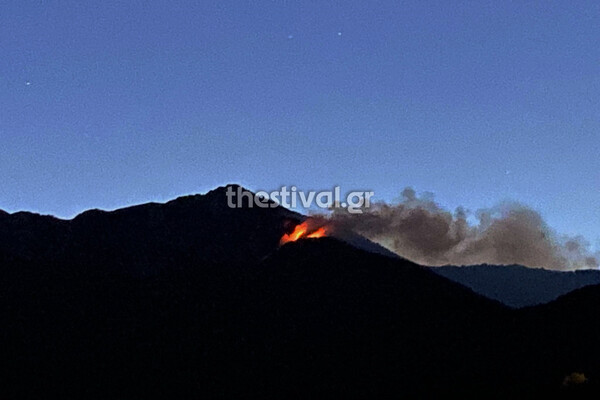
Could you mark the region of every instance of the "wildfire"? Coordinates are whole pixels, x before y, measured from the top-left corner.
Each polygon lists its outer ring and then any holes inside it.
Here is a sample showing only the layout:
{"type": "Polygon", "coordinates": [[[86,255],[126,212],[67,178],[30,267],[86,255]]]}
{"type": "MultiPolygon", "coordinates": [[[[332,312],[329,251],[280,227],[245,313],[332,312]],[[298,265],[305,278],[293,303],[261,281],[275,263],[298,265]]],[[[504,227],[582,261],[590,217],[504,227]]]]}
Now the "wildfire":
{"type": "Polygon", "coordinates": [[[313,238],[318,238],[323,237],[327,235],[327,229],[325,226],[315,227],[311,227],[308,222],[303,222],[295,227],[294,231],[289,234],[284,234],[280,241],[280,245],[290,242],[296,241],[300,239],[313,238]]]}

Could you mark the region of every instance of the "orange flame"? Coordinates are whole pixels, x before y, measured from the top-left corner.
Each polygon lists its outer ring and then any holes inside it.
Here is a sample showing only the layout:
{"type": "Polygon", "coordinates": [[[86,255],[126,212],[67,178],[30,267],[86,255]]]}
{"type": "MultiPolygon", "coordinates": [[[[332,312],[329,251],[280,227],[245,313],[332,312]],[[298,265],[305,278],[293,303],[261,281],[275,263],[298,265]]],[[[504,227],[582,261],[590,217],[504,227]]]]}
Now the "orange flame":
{"type": "Polygon", "coordinates": [[[308,222],[303,222],[295,227],[294,231],[289,234],[284,234],[280,241],[280,245],[290,242],[296,241],[300,239],[311,238],[318,238],[323,237],[327,235],[327,230],[325,226],[322,226],[316,229],[310,229],[308,222]]]}
{"type": "Polygon", "coordinates": [[[320,227],[320,228],[310,234],[305,237],[307,238],[318,238],[326,236],[326,230],[324,227],[320,227]]]}

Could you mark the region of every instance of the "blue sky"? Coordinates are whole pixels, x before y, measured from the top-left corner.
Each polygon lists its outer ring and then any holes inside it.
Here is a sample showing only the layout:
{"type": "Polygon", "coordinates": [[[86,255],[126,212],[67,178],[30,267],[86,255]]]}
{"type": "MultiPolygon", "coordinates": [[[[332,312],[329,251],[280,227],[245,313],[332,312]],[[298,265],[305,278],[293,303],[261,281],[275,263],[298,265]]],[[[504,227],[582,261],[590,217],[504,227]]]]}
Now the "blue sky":
{"type": "Polygon", "coordinates": [[[87,208],[114,208],[135,203],[166,200],[181,194],[203,192],[223,183],[238,182],[255,189],[274,189],[285,184],[305,189],[329,188],[337,184],[348,190],[371,189],[379,199],[394,200],[405,186],[435,193],[439,203],[451,209],[461,204],[472,210],[510,198],[537,208],[557,232],[584,235],[592,244],[600,240],[600,45],[600,2],[538,2],[312,1],[106,1],[10,0],[0,3],[0,208],[10,211],[30,210],[68,218],[87,208]]]}

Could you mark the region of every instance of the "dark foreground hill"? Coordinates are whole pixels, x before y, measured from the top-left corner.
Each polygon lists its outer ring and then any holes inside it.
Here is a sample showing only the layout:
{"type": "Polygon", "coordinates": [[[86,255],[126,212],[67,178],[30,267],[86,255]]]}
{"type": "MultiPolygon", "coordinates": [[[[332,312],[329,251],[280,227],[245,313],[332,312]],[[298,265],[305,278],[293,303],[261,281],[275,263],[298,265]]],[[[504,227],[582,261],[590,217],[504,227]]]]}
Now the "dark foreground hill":
{"type": "Polygon", "coordinates": [[[600,371],[593,363],[600,355],[594,340],[599,327],[593,315],[597,292],[562,299],[543,308],[511,310],[408,261],[367,252],[332,238],[310,239],[278,246],[279,236],[302,217],[281,209],[227,209],[223,188],[205,195],[180,199],[164,205],[144,205],[111,213],[89,212],[69,222],[23,214],[0,216],[3,239],[0,284],[0,356],[2,363],[0,398],[166,398],[231,397],[301,398],[320,395],[362,397],[461,393],[492,396],[588,393],[596,389],[600,371]],[[590,380],[580,388],[563,388],[564,375],[581,370],[590,380]],[[586,306],[584,314],[573,313],[586,306]]]}
{"type": "Polygon", "coordinates": [[[594,270],[566,271],[557,271],[529,268],[516,265],[499,266],[491,265],[478,265],[461,267],[451,266],[433,267],[432,271],[472,289],[476,292],[490,298],[516,308],[544,304],[556,299],[560,296],[580,288],[587,286],[600,284],[600,271],[594,270]]]}

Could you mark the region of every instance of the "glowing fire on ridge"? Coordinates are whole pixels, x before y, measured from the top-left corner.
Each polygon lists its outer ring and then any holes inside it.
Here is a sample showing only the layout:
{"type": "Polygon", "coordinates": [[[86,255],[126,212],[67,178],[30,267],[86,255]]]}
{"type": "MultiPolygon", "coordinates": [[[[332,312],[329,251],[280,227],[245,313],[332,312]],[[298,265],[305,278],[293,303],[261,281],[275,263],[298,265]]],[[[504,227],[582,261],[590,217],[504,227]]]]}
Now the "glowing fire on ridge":
{"type": "Polygon", "coordinates": [[[317,228],[311,228],[306,221],[296,226],[293,232],[289,234],[284,234],[280,241],[280,245],[290,242],[296,241],[300,239],[311,238],[318,238],[323,237],[327,235],[327,229],[324,225],[317,228]]]}

